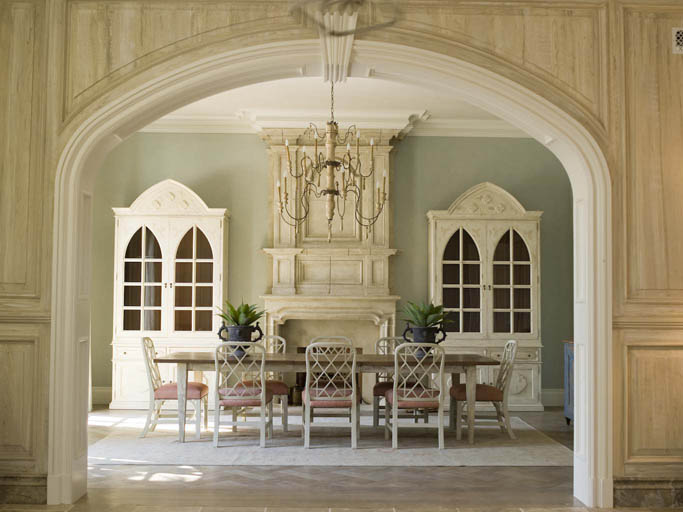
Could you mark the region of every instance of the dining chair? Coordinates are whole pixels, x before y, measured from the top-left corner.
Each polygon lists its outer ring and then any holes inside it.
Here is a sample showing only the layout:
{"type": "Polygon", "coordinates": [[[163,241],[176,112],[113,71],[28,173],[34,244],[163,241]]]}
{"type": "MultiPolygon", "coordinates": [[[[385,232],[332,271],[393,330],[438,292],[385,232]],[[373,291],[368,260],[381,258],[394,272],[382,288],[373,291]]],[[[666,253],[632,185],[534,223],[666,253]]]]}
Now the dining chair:
{"type": "MultiPolygon", "coordinates": [[[[509,391],[517,349],[517,341],[509,340],[505,345],[495,385],[481,384],[476,384],[476,401],[481,402],[489,401],[493,403],[497,417],[496,421],[503,433],[507,433],[511,439],[516,439],[511,427],[508,405],[509,391]]],[[[461,439],[462,424],[467,422],[465,409],[467,401],[465,384],[457,384],[450,387],[450,412],[449,424],[451,429],[455,424],[457,440],[461,439]]]]}
{"type": "MultiPolygon", "coordinates": [[[[377,380],[373,388],[373,427],[376,428],[379,426],[380,411],[380,403],[384,398],[387,391],[393,388],[392,372],[385,371],[376,373],[377,380]]],[[[375,344],[375,353],[381,355],[393,355],[397,345],[405,341],[402,337],[382,337],[377,340],[375,344]]]]}
{"type": "Polygon", "coordinates": [[[215,396],[215,415],[213,439],[214,446],[218,448],[221,419],[221,409],[232,409],[232,420],[224,423],[233,427],[233,433],[239,425],[246,426],[258,426],[260,433],[260,447],[265,447],[266,441],[266,436],[272,436],[272,427],[273,412],[272,403],[273,395],[271,390],[267,389],[264,369],[265,365],[265,349],[261,344],[236,341],[227,341],[219,344],[215,350],[215,373],[216,377],[215,396]],[[260,417],[258,421],[245,420],[237,421],[238,414],[252,407],[258,407],[260,411],[260,417]]]}
{"type": "MultiPolygon", "coordinates": [[[[342,336],[316,337],[306,348],[305,356],[306,366],[306,381],[303,396],[303,412],[302,416],[303,424],[304,448],[310,448],[310,432],[313,421],[315,408],[349,409],[350,414],[351,432],[351,445],[355,450],[359,438],[360,424],[360,403],[356,381],[356,352],[350,339],[342,336]]],[[[347,427],[349,423],[341,423],[325,422],[315,426],[326,427],[347,427]]]]}
{"type": "Polygon", "coordinates": [[[438,449],[444,449],[444,398],[445,385],[444,374],[445,354],[442,348],[432,343],[420,343],[410,342],[396,346],[394,354],[394,380],[392,389],[386,391],[385,396],[387,405],[385,409],[385,439],[392,438],[392,448],[398,448],[399,409],[407,409],[428,411],[436,409],[438,414],[438,424],[404,424],[400,427],[438,428],[438,449]]]}
{"type": "MultiPolygon", "coordinates": [[[[156,353],[153,341],[150,337],[143,337],[141,341],[143,355],[149,387],[149,408],[145,425],[139,437],[144,438],[148,432],[155,430],[157,424],[166,423],[173,423],[177,424],[178,420],[172,415],[162,414],[162,407],[165,401],[178,400],[177,383],[163,383],[158,366],[154,360],[156,353]]],[[[187,382],[187,400],[192,402],[195,412],[196,439],[201,439],[201,418],[202,404],[204,411],[204,429],[208,428],[208,399],[209,389],[206,384],[199,382],[187,382]]]]}
{"type": "MultiPolygon", "coordinates": [[[[272,391],[274,397],[278,397],[280,401],[283,431],[288,433],[288,414],[289,392],[289,386],[284,382],[283,375],[277,372],[266,372],[266,387],[272,391]]],[[[267,335],[263,337],[262,342],[265,346],[267,353],[282,354],[286,354],[287,343],[284,337],[277,335],[267,335]]]]}

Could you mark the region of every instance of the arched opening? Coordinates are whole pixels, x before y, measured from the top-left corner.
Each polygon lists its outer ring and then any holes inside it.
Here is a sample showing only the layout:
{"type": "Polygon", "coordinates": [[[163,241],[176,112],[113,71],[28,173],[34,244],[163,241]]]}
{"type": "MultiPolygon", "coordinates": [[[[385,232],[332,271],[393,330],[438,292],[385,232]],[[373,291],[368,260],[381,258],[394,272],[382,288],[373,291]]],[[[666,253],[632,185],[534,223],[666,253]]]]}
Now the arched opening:
{"type": "MultiPolygon", "coordinates": [[[[373,75],[386,80],[422,84],[448,91],[522,128],[549,148],[562,163],[569,176],[574,197],[574,333],[576,341],[576,392],[577,398],[574,473],[575,495],[588,506],[610,506],[612,497],[610,396],[611,392],[611,240],[609,175],[604,157],[592,136],[566,113],[521,86],[488,71],[450,57],[404,46],[361,41],[355,44],[350,76],[373,75]]],[[[87,369],[78,367],[88,359],[74,356],[78,350],[73,340],[88,339],[88,292],[78,274],[78,255],[91,243],[81,220],[89,215],[92,193],[92,178],[103,155],[127,135],[166,112],[210,94],[243,85],[299,75],[320,76],[317,42],[308,41],[250,48],[209,58],[163,74],[144,86],[109,103],[86,120],[69,141],[59,161],[56,178],[53,298],[54,311],[50,407],[48,502],[69,503],[85,492],[86,476],[84,427],[86,411],[72,399],[87,392],[87,369]]]]}

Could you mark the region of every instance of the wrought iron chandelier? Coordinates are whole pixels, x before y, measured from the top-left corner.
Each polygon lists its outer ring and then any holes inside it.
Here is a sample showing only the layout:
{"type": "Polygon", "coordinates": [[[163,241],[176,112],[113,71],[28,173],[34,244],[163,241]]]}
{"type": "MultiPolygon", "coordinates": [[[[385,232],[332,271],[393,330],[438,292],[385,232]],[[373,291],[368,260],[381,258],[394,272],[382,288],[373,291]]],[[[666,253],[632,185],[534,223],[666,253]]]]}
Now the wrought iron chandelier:
{"type": "Polygon", "coordinates": [[[334,82],[331,82],[330,120],[326,124],[325,132],[321,134],[315,124],[311,123],[302,135],[304,140],[313,139],[314,150],[311,157],[304,145],[301,154],[295,149],[293,164],[288,139],[285,142],[287,166],[284,177],[284,193],[282,192],[279,178],[277,182],[278,204],[280,215],[283,221],[297,230],[310,214],[310,203],[311,195],[317,198],[326,198],[325,213],[328,224],[328,242],[331,242],[332,224],[336,213],[340,220],[340,230],[344,229],[343,221],[346,213],[346,200],[352,201],[355,221],[364,231],[366,238],[383,211],[388,198],[386,190],[386,170],[384,168],[381,185],[378,179],[376,185],[376,194],[371,211],[363,212],[363,193],[369,184],[371,188],[370,193],[374,194],[375,171],[374,158],[374,139],[370,139],[369,169],[364,173],[360,151],[360,132],[355,125],[350,126],[344,135],[340,137],[338,124],[334,119],[334,82]],[[346,150],[339,159],[336,155],[336,147],[346,145],[346,150]],[[288,177],[293,178],[293,193],[290,195],[287,181],[288,177]],[[319,143],[325,143],[325,153],[319,150],[319,143]],[[320,188],[323,175],[325,179],[324,187],[320,188]],[[355,139],[355,155],[352,149],[353,139],[355,139]]]}

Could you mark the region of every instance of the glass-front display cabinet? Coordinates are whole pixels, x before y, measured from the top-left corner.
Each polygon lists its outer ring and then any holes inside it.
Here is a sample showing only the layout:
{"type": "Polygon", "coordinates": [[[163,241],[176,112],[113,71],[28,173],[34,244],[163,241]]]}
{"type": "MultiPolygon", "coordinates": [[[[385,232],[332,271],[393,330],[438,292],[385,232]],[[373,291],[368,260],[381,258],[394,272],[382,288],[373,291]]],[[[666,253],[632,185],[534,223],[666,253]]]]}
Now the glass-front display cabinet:
{"type": "MultiPolygon", "coordinates": [[[[447,211],[428,211],[429,233],[429,269],[430,299],[437,304],[443,304],[447,320],[444,327],[448,335],[442,346],[450,353],[476,353],[500,359],[505,342],[510,339],[518,340],[518,352],[511,386],[510,407],[519,410],[542,410],[541,395],[541,382],[542,346],[540,334],[540,222],[542,212],[528,211],[508,192],[491,183],[482,183],[469,190],[453,202],[447,211]]],[[[480,383],[492,384],[496,381],[497,369],[481,367],[478,378],[480,383]]]]}
{"type": "MultiPolygon", "coordinates": [[[[216,311],[227,291],[227,240],[229,215],[226,209],[208,207],[199,196],[187,187],[173,180],[166,180],[147,189],[127,208],[115,208],[115,233],[113,339],[113,372],[111,408],[148,408],[147,381],[140,343],[142,336],[152,337],[158,354],[186,350],[211,350],[215,347],[220,323],[216,311]]],[[[173,380],[172,368],[161,368],[163,380],[173,380]]]]}

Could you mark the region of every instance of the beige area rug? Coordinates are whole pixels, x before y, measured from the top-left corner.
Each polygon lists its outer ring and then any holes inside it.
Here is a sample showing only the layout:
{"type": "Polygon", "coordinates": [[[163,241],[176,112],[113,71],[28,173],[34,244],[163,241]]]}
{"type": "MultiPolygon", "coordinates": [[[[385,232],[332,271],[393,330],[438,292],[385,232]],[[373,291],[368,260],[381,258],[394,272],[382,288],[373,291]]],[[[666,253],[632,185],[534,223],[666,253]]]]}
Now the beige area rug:
{"type": "MultiPolygon", "coordinates": [[[[466,442],[466,429],[463,430],[463,440],[457,441],[454,433],[446,427],[445,450],[437,450],[437,429],[409,428],[399,430],[399,450],[391,450],[391,441],[385,441],[382,429],[372,429],[370,416],[363,416],[359,446],[356,450],[350,449],[350,429],[332,427],[315,428],[316,423],[344,421],[339,418],[316,417],[312,431],[310,449],[303,449],[300,418],[291,414],[289,433],[283,433],[276,416],[274,436],[263,449],[258,447],[258,432],[249,428],[234,433],[222,428],[220,448],[213,448],[211,431],[203,431],[201,441],[194,440],[194,427],[188,424],[185,444],[177,442],[177,425],[160,425],[144,439],[138,437],[144,424],[144,416],[141,412],[104,411],[90,415],[90,433],[102,438],[89,445],[88,461],[92,465],[139,464],[144,465],[228,465],[355,466],[572,466],[573,452],[516,417],[511,418],[517,440],[511,440],[496,426],[476,426],[475,445],[471,446],[466,442]]],[[[413,423],[409,418],[400,422],[413,423]]],[[[429,421],[436,422],[436,417],[432,416],[429,421]]]]}

